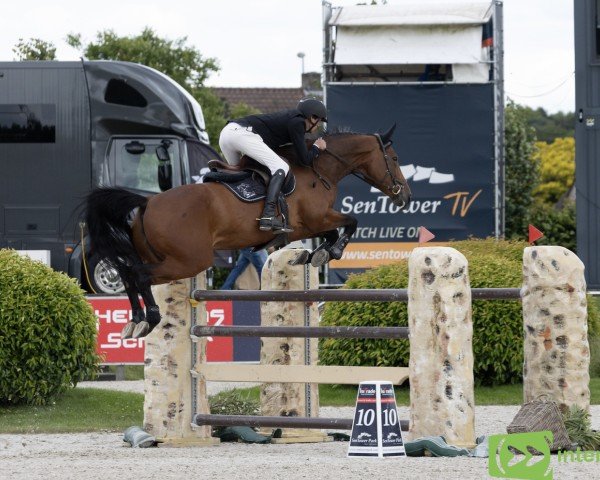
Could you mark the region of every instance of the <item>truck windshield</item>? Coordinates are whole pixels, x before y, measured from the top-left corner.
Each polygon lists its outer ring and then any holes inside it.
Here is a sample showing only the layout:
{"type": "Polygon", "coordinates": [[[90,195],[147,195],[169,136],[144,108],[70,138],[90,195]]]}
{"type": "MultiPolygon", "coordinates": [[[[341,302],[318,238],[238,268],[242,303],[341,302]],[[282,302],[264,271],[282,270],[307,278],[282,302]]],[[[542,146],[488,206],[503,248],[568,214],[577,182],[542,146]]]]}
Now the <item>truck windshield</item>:
{"type": "Polygon", "coordinates": [[[158,181],[158,158],[156,154],[156,148],[161,145],[168,146],[168,152],[174,166],[179,163],[179,147],[177,141],[169,141],[165,144],[161,138],[132,138],[126,139],[120,138],[113,141],[112,147],[115,163],[115,184],[119,186],[154,193],[160,193],[161,191],[158,181]]]}

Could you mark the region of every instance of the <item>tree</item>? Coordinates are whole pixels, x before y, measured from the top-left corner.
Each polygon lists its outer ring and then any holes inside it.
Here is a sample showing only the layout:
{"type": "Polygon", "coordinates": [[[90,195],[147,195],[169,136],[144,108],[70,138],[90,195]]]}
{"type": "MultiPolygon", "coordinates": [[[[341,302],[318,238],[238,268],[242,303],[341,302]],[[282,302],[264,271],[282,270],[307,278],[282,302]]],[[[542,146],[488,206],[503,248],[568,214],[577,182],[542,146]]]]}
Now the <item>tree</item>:
{"type": "Polygon", "coordinates": [[[537,151],[534,157],[540,161],[540,183],[534,192],[536,199],[551,206],[557,203],[564,194],[572,187],[575,177],[575,141],[571,136],[566,138],[557,138],[550,144],[543,142],[536,142],[537,151]]]}
{"type": "Polygon", "coordinates": [[[214,92],[210,87],[202,87],[204,88],[195,89],[192,93],[202,106],[204,116],[208,135],[214,148],[220,151],[218,144],[220,132],[225,125],[228,119],[239,118],[248,115],[261,113],[260,111],[244,103],[238,103],[231,106],[227,103],[224,103],[214,92]]]}
{"type": "Polygon", "coordinates": [[[119,37],[113,30],[102,31],[97,33],[95,42],[91,42],[84,46],[82,43],[80,34],[68,34],[67,43],[73,47],[81,50],[85,58],[92,60],[118,60],[139,63],[153,68],[167,75],[191,92],[193,89],[202,87],[209,75],[219,69],[216,58],[204,58],[196,48],[187,45],[187,36],[172,41],[161,38],[150,28],[146,27],[140,35],[119,37]]]}
{"type": "Polygon", "coordinates": [[[522,107],[523,113],[528,124],[534,128],[536,132],[537,139],[544,142],[551,143],[555,138],[566,137],[570,137],[574,136],[575,120],[575,115],[572,111],[567,113],[559,112],[553,114],[549,114],[542,108],[532,109],[528,107],[522,107]]]}
{"type": "Polygon", "coordinates": [[[539,160],[534,158],[535,148],[535,130],[527,124],[525,112],[523,107],[509,101],[505,110],[505,234],[506,238],[521,238],[525,235],[530,209],[533,203],[533,192],[539,182],[539,160]]]}
{"type": "Polygon", "coordinates": [[[17,56],[16,60],[22,61],[29,60],[56,60],[56,48],[53,43],[36,38],[31,38],[28,40],[24,40],[20,37],[19,41],[12,50],[17,56]]]}

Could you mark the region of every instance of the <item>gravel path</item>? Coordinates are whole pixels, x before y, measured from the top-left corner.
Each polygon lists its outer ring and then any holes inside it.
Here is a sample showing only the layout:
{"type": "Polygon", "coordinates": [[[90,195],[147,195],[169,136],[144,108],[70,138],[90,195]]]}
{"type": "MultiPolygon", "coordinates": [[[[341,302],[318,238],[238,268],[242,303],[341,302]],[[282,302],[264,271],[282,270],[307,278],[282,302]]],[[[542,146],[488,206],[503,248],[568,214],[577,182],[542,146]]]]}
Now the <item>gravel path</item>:
{"type": "MultiPolygon", "coordinates": [[[[122,440],[122,432],[116,433],[61,434],[47,435],[0,435],[0,479],[105,479],[109,477],[145,479],[220,478],[266,479],[273,478],[298,479],[324,479],[361,480],[372,476],[381,477],[430,480],[440,478],[465,480],[488,478],[488,459],[462,457],[452,458],[346,459],[347,442],[317,444],[269,445],[255,445],[236,443],[225,443],[215,447],[134,449],[128,447],[122,440]]],[[[476,408],[476,435],[504,433],[507,426],[518,411],[518,407],[485,406],[476,408]]],[[[569,479],[599,478],[600,466],[596,462],[559,464],[553,456],[554,478],[569,479]]],[[[143,393],[143,382],[96,382],[80,384],[82,388],[91,387],[110,388],[143,393]]],[[[321,416],[351,418],[354,412],[351,407],[340,408],[322,407],[321,416]]],[[[600,429],[600,406],[591,406],[593,428],[600,429]]],[[[227,388],[232,388],[235,384],[212,385],[212,392],[227,388]]],[[[408,407],[399,407],[400,418],[408,418],[408,407]]]]}

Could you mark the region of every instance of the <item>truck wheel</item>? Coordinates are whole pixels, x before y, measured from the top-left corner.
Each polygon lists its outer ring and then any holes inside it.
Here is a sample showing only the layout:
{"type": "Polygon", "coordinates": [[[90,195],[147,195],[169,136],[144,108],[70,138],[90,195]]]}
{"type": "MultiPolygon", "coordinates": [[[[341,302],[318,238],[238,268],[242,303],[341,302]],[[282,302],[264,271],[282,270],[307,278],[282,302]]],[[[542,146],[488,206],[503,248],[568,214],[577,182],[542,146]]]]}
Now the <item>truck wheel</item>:
{"type": "Polygon", "coordinates": [[[125,288],[121,279],[117,271],[112,267],[103,259],[95,255],[90,258],[88,263],[90,287],[99,294],[117,294],[125,292],[125,288]]]}

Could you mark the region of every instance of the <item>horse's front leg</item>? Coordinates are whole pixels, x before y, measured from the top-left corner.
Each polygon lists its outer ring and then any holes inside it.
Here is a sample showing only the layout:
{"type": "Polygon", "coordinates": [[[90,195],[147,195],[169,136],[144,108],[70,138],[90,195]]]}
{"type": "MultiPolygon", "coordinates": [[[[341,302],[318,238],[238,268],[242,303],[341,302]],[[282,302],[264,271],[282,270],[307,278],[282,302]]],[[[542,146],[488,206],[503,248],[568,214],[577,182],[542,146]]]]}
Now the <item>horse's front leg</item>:
{"type": "Polygon", "coordinates": [[[333,229],[324,231],[321,235],[325,238],[325,242],[319,245],[311,254],[308,261],[314,266],[320,266],[325,264],[331,259],[339,260],[342,256],[344,250],[348,243],[350,238],[355,232],[357,228],[357,222],[356,218],[348,215],[342,214],[334,210],[329,210],[324,220],[324,223],[331,225],[333,229]],[[337,229],[341,227],[343,228],[341,235],[337,229]]]}
{"type": "Polygon", "coordinates": [[[357,222],[356,218],[348,216],[351,222],[344,227],[342,232],[337,239],[328,250],[330,254],[333,259],[337,260],[341,259],[344,250],[348,244],[352,235],[356,232],[357,226],[357,222]]]}

